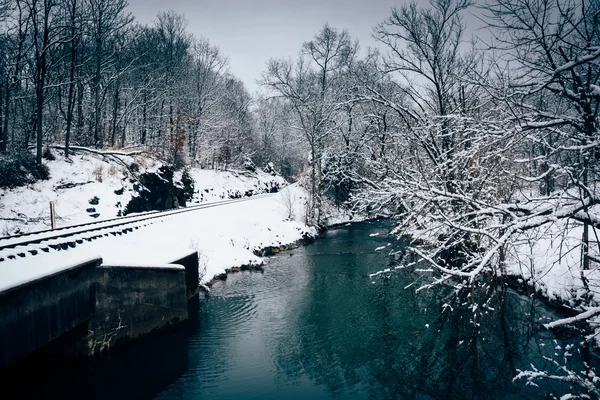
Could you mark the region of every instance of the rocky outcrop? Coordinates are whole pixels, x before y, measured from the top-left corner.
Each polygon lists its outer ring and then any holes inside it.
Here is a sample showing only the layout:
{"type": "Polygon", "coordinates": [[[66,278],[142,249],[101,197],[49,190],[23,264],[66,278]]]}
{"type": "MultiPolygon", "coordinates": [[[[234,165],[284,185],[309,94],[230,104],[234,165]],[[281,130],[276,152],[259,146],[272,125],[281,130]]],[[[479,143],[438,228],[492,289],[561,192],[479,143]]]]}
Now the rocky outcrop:
{"type": "Polygon", "coordinates": [[[154,210],[166,210],[186,206],[186,202],[190,200],[193,193],[193,185],[191,191],[181,184],[174,182],[174,170],[167,166],[163,166],[156,172],[148,172],[144,173],[139,176],[138,183],[134,184],[134,189],[137,193],[126,206],[124,214],[154,210]]]}

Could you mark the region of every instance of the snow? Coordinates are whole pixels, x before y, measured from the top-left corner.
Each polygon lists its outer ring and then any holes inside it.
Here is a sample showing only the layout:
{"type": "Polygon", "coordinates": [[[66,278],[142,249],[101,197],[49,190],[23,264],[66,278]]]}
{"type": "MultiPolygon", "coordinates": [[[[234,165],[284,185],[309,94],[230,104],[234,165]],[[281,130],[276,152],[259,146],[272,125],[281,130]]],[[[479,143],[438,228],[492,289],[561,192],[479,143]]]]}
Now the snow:
{"type": "Polygon", "coordinates": [[[583,230],[581,224],[568,224],[564,221],[557,221],[548,225],[518,235],[517,241],[510,254],[508,265],[508,272],[512,274],[522,276],[533,283],[537,288],[543,290],[548,297],[567,301],[572,299],[574,293],[583,288],[579,270],[581,256],[580,245],[583,230]],[[540,239],[540,233],[544,234],[540,239]]]}
{"type": "Polygon", "coordinates": [[[146,269],[144,268],[153,269],[165,269],[174,270],[185,271],[185,267],[177,264],[150,265],[126,264],[121,263],[117,265],[110,265],[103,262],[102,267],[120,268],[129,269],[127,268],[134,269],[146,269]]]}
{"type": "MultiPolygon", "coordinates": [[[[519,234],[516,243],[512,246],[507,262],[507,273],[523,277],[537,290],[542,291],[546,297],[560,301],[582,312],[575,317],[562,319],[545,324],[546,328],[550,328],[586,319],[596,333],[600,332],[598,328],[600,306],[600,270],[595,262],[591,262],[590,270],[583,272],[590,290],[586,290],[582,277],[581,264],[582,251],[581,240],[583,233],[583,224],[574,221],[557,220],[545,226],[519,234]],[[585,299],[591,306],[581,310],[580,303],[585,299]]],[[[596,258],[599,251],[595,246],[591,246],[590,255],[596,258]]],[[[600,347],[600,335],[594,335],[596,342],[600,347]]]]}
{"type": "Polygon", "coordinates": [[[26,259],[28,258],[19,259],[9,262],[0,262],[0,292],[12,288],[22,285],[59,272],[73,268],[81,264],[97,259],[101,257],[92,253],[72,252],[60,252],[44,254],[40,256],[39,263],[37,257],[33,263],[34,258],[26,259]]]}
{"type": "MultiPolygon", "coordinates": [[[[31,281],[87,261],[91,258],[102,257],[104,265],[142,267],[162,267],[194,251],[198,251],[202,283],[206,283],[229,269],[246,265],[262,265],[263,259],[256,255],[266,247],[289,245],[303,238],[316,235],[316,231],[303,223],[306,193],[299,185],[290,185],[278,193],[255,195],[286,186],[284,178],[260,172],[189,169],[190,174],[194,180],[195,191],[191,206],[211,203],[234,197],[244,200],[183,213],[164,212],[158,219],[142,222],[135,215],[129,221],[129,227],[140,227],[120,236],[111,235],[84,242],[66,250],[39,251],[37,255],[30,255],[27,250],[40,249],[39,245],[22,246],[2,251],[0,266],[0,291],[31,281]],[[246,196],[256,196],[249,200],[246,196]]],[[[125,165],[136,162],[142,171],[155,171],[162,164],[145,156],[135,156],[125,153],[84,152],[74,154],[68,162],[59,153],[56,161],[47,161],[52,178],[23,187],[0,191],[0,235],[31,232],[49,228],[49,202],[54,200],[58,227],[81,223],[98,222],[95,227],[104,229],[90,233],[75,234],[73,241],[109,232],[111,222],[99,222],[117,217],[134,194],[132,181],[125,165]],[[86,209],[93,207],[100,216],[95,220],[86,209]],[[88,201],[94,197],[100,198],[98,205],[91,205],[88,201]],[[123,188],[122,195],[115,194],[123,188]]],[[[79,228],[68,228],[60,232],[79,232],[79,228]]],[[[0,238],[0,243],[7,244],[15,239],[0,238]]],[[[176,180],[182,176],[180,171],[175,176],[176,180]]]]}
{"type": "Polygon", "coordinates": [[[228,269],[245,265],[261,265],[264,260],[253,253],[268,246],[288,245],[316,232],[302,223],[303,198],[307,197],[303,189],[293,184],[278,193],[253,199],[165,217],[161,222],[146,226],[122,236],[110,236],[83,243],[72,249],[48,252],[0,262],[0,290],[53,273],[67,266],[89,259],[91,254],[99,254],[106,265],[161,266],[184,256],[194,249],[198,252],[203,283],[208,283],[217,275],[224,273],[228,269]],[[297,220],[288,220],[289,209],[284,200],[290,193],[300,200],[292,204],[297,220]]]}
{"type": "MultiPolygon", "coordinates": [[[[267,192],[275,184],[282,186],[286,185],[285,180],[279,176],[274,176],[264,173],[253,173],[246,171],[235,171],[233,170],[223,171],[206,170],[195,168],[189,170],[191,176],[195,182],[195,194],[192,203],[194,204],[225,199],[230,198],[228,196],[238,194],[241,198],[247,193],[257,194],[267,192]]],[[[181,171],[176,177],[181,177],[181,171]]]]}
{"type": "MultiPolygon", "coordinates": [[[[70,160],[65,160],[60,150],[53,150],[58,159],[45,162],[50,171],[50,179],[14,189],[0,190],[0,237],[50,228],[50,219],[49,202],[53,201],[55,205],[57,227],[100,221],[117,217],[124,209],[135,193],[131,176],[125,165],[138,164],[141,172],[155,172],[163,163],[147,156],[131,155],[136,153],[92,151],[86,148],[86,152],[72,154],[70,160]],[[90,204],[90,200],[97,196],[99,200],[97,205],[90,204]],[[69,188],[60,188],[66,185],[77,185],[69,188]],[[96,209],[91,212],[85,211],[92,208],[96,209]]],[[[195,193],[192,205],[226,199],[233,195],[243,197],[247,194],[256,194],[268,192],[274,185],[285,186],[285,180],[279,176],[274,176],[259,171],[255,173],[244,171],[217,171],[192,168],[189,173],[195,181],[195,193]]],[[[176,173],[176,179],[181,177],[182,171],[176,173]]]]}
{"type": "MultiPolygon", "coordinates": [[[[116,217],[119,211],[123,210],[131,198],[132,184],[127,180],[125,167],[92,154],[76,154],[71,156],[71,163],[60,156],[54,161],[46,161],[51,173],[50,179],[21,187],[0,191],[0,237],[18,233],[35,231],[50,228],[49,202],[54,201],[55,206],[57,227],[90,222],[116,217]],[[99,199],[99,203],[93,206],[88,202],[96,195],[99,199]],[[61,185],[74,184],[79,185],[71,188],[60,189],[61,185]],[[121,196],[114,193],[120,188],[125,188],[121,196]],[[96,219],[90,216],[97,213],[101,215],[96,219]],[[94,212],[86,212],[90,208],[95,208],[94,212]]],[[[125,157],[124,161],[129,164],[135,161],[133,157],[125,157]]]]}

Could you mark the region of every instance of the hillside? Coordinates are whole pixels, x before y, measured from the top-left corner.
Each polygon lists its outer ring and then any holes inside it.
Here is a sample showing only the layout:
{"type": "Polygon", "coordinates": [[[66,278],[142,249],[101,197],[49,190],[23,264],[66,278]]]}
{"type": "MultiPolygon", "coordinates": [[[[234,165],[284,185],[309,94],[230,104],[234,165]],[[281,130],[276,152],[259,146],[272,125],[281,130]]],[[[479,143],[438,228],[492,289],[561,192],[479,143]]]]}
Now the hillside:
{"type": "MultiPolygon", "coordinates": [[[[70,159],[65,159],[61,150],[53,150],[56,160],[44,161],[50,170],[50,179],[11,189],[0,189],[0,237],[50,228],[50,201],[54,202],[57,227],[113,218],[125,214],[131,200],[141,195],[145,188],[140,180],[146,174],[156,174],[164,164],[148,155],[134,153],[93,151],[80,148],[70,159]]],[[[262,172],[238,171],[217,171],[192,168],[188,171],[194,182],[193,196],[188,203],[196,204],[230,198],[237,198],[277,190],[287,185],[283,178],[262,172]]],[[[173,181],[176,188],[181,188],[182,170],[174,173],[173,181]]]]}

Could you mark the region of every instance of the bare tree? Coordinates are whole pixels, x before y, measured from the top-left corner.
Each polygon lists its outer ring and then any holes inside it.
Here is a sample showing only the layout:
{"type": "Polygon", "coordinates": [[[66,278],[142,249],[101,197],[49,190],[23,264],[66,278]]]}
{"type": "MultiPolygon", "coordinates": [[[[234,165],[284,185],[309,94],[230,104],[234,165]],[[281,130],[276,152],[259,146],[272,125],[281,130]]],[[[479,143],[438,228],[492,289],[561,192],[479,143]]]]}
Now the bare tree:
{"type": "MultiPolygon", "coordinates": [[[[547,167],[535,181],[546,181],[555,174],[567,174],[569,182],[566,186],[575,188],[583,207],[577,218],[583,221],[582,248],[582,270],[590,270],[590,241],[598,238],[594,228],[596,218],[589,208],[598,201],[596,185],[600,152],[597,141],[600,125],[598,120],[600,105],[600,5],[597,1],[545,0],[538,1],[524,0],[507,0],[488,5],[488,21],[494,32],[495,46],[502,56],[519,73],[503,91],[523,129],[529,131],[544,152],[539,160],[529,160],[547,167]],[[568,160],[568,165],[553,164],[549,158],[558,154],[564,160],[568,160]]],[[[585,276],[582,271],[583,283],[587,285],[585,276]]]]}
{"type": "Polygon", "coordinates": [[[89,33],[91,37],[93,49],[93,70],[92,87],[94,108],[93,110],[94,116],[93,125],[93,142],[96,147],[102,147],[104,140],[104,135],[101,122],[102,112],[102,108],[104,101],[104,95],[106,88],[106,72],[107,68],[114,60],[115,53],[110,50],[108,41],[118,32],[125,28],[133,21],[133,17],[124,11],[128,3],[124,0],[87,0],[87,6],[89,7],[91,24],[89,33]]]}
{"type": "Polygon", "coordinates": [[[199,39],[192,44],[193,70],[193,76],[192,78],[195,91],[194,95],[195,101],[192,110],[192,114],[194,118],[189,137],[189,151],[191,159],[195,160],[197,156],[201,131],[204,127],[205,119],[218,105],[223,93],[222,88],[224,81],[224,76],[227,72],[228,60],[220,51],[217,47],[212,45],[205,39],[199,39]]]}
{"type": "Polygon", "coordinates": [[[36,117],[33,125],[36,139],[36,163],[41,166],[42,160],[44,103],[46,92],[46,81],[48,69],[48,60],[50,51],[61,40],[60,36],[62,32],[60,25],[55,22],[57,1],[53,0],[23,0],[31,19],[31,31],[34,54],[34,63],[35,67],[34,72],[35,100],[35,113],[36,117]]]}
{"type": "Polygon", "coordinates": [[[319,225],[322,219],[321,210],[322,157],[327,138],[333,135],[336,117],[340,110],[340,104],[343,100],[337,84],[356,55],[358,44],[352,41],[347,31],[340,31],[325,25],[313,40],[303,44],[300,56],[294,65],[291,61],[279,60],[270,60],[267,71],[263,77],[263,84],[268,87],[278,96],[285,98],[295,111],[297,122],[296,128],[302,133],[310,149],[310,169],[309,188],[310,196],[306,218],[309,223],[319,225]]]}
{"type": "Polygon", "coordinates": [[[4,4],[3,8],[6,17],[2,22],[6,25],[6,30],[2,36],[2,45],[5,57],[2,67],[5,79],[3,81],[1,86],[3,90],[0,102],[3,106],[0,140],[0,152],[5,153],[8,149],[9,138],[11,131],[14,133],[15,127],[9,125],[12,116],[11,112],[17,113],[16,107],[13,100],[13,92],[18,90],[22,80],[21,73],[25,61],[26,43],[31,20],[29,14],[21,1],[17,1],[12,10],[8,8],[9,3],[4,4]]]}

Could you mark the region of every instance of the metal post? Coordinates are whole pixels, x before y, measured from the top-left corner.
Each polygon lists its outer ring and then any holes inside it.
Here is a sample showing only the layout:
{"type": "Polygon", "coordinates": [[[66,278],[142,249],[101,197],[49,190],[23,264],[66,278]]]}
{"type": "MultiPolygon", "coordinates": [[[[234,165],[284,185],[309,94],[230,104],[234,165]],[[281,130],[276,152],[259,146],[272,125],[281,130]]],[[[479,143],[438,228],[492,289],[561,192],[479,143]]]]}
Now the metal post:
{"type": "Polygon", "coordinates": [[[52,201],[50,201],[50,212],[51,224],[51,228],[53,231],[56,227],[55,216],[55,209],[54,202],[52,201]]]}

